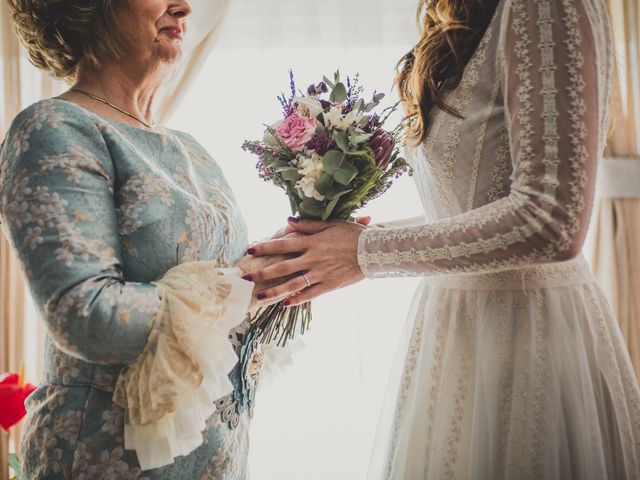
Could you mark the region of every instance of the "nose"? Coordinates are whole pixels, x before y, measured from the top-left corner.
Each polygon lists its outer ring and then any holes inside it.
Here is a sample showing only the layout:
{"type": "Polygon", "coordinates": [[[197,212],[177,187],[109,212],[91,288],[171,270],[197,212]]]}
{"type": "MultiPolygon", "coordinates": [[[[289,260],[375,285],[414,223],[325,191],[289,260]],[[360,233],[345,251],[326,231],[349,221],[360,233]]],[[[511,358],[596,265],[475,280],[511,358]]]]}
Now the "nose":
{"type": "Polygon", "coordinates": [[[187,0],[182,0],[184,1],[174,2],[169,6],[168,10],[168,14],[178,19],[184,19],[192,14],[192,10],[190,5],[187,0]]]}

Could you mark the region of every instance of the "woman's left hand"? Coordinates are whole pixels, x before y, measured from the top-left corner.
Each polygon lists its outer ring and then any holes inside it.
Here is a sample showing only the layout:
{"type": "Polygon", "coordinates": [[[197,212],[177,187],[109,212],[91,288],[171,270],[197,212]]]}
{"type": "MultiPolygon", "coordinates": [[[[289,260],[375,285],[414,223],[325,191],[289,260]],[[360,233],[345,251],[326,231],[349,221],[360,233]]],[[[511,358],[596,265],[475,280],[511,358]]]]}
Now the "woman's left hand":
{"type": "Polygon", "coordinates": [[[254,282],[262,282],[297,274],[295,278],[258,293],[258,300],[265,303],[274,298],[290,297],[284,302],[286,306],[302,304],[320,295],[353,284],[365,278],[357,261],[358,241],[361,232],[366,228],[363,224],[341,221],[324,222],[303,220],[289,218],[289,227],[293,230],[307,235],[295,238],[283,238],[254,245],[247,253],[255,256],[298,254],[299,256],[249,273],[254,282]],[[309,287],[303,273],[309,281],[309,287]]]}

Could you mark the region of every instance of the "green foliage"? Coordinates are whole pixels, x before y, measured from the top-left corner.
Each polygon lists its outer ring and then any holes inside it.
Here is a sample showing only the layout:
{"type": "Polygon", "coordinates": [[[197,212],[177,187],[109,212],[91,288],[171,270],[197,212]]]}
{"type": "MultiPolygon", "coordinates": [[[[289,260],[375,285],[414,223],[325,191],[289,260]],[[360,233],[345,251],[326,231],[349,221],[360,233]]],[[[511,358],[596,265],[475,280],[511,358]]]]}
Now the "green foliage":
{"type": "Polygon", "coordinates": [[[334,103],[341,103],[347,100],[347,88],[343,83],[339,82],[340,83],[336,83],[331,92],[330,97],[330,101],[334,103]]]}
{"type": "Polygon", "coordinates": [[[8,458],[8,463],[14,473],[14,478],[13,476],[11,480],[17,480],[20,478],[18,477],[19,471],[19,457],[14,453],[9,453],[8,458]]]}

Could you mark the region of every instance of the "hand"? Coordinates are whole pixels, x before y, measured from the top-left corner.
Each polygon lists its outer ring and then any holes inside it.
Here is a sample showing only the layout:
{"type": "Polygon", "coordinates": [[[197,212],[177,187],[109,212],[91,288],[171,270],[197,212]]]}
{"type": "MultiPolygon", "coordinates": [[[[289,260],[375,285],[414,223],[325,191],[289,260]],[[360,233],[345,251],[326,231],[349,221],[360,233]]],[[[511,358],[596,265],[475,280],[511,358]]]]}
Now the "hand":
{"type": "MultiPolygon", "coordinates": [[[[287,226],[277,231],[272,237],[272,239],[277,239],[282,238],[292,233],[297,231],[295,228],[288,224],[287,226]]],[[[355,222],[362,225],[367,226],[369,225],[372,219],[370,216],[365,216],[361,217],[356,217],[355,222]]]]}
{"type": "Polygon", "coordinates": [[[250,272],[254,270],[259,270],[295,257],[291,255],[278,255],[259,257],[249,255],[245,255],[236,265],[243,273],[243,278],[248,281],[252,281],[255,283],[249,307],[250,311],[258,307],[267,306],[271,304],[276,303],[285,297],[274,297],[267,301],[258,301],[258,295],[260,292],[276,285],[283,280],[273,281],[267,281],[259,282],[254,280],[250,272]]]}
{"type": "Polygon", "coordinates": [[[322,222],[289,218],[289,226],[291,230],[307,235],[295,238],[283,238],[258,244],[249,249],[249,253],[257,258],[269,255],[296,255],[296,256],[259,269],[251,270],[250,274],[254,281],[263,282],[293,275],[295,277],[277,286],[258,292],[257,299],[261,302],[269,302],[273,299],[290,297],[285,302],[286,306],[300,305],[324,293],[350,285],[365,278],[357,262],[358,238],[365,228],[362,224],[342,221],[322,222]],[[305,273],[311,285],[310,288],[301,273],[305,273]]]}

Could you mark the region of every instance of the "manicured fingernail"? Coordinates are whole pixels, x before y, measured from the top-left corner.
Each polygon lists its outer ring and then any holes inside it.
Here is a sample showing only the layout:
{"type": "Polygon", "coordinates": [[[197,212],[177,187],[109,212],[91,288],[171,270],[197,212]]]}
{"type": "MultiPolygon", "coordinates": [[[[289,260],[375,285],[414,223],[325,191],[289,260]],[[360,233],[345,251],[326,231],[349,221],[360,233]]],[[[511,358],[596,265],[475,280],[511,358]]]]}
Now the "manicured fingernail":
{"type": "Polygon", "coordinates": [[[300,218],[290,216],[287,220],[293,223],[298,223],[300,222],[300,218]]]}
{"type": "Polygon", "coordinates": [[[256,249],[254,248],[249,248],[247,251],[248,254],[251,255],[255,255],[256,251],[256,249]]]}
{"type": "Polygon", "coordinates": [[[289,300],[285,300],[287,301],[284,301],[283,305],[286,307],[287,307],[291,306],[292,302],[289,300]]]}
{"type": "Polygon", "coordinates": [[[247,274],[247,275],[242,276],[243,279],[247,281],[252,282],[253,280],[253,278],[251,274],[247,274]]]}
{"type": "Polygon", "coordinates": [[[265,292],[259,292],[257,295],[257,299],[259,300],[263,300],[266,299],[267,296],[265,292]]]}

